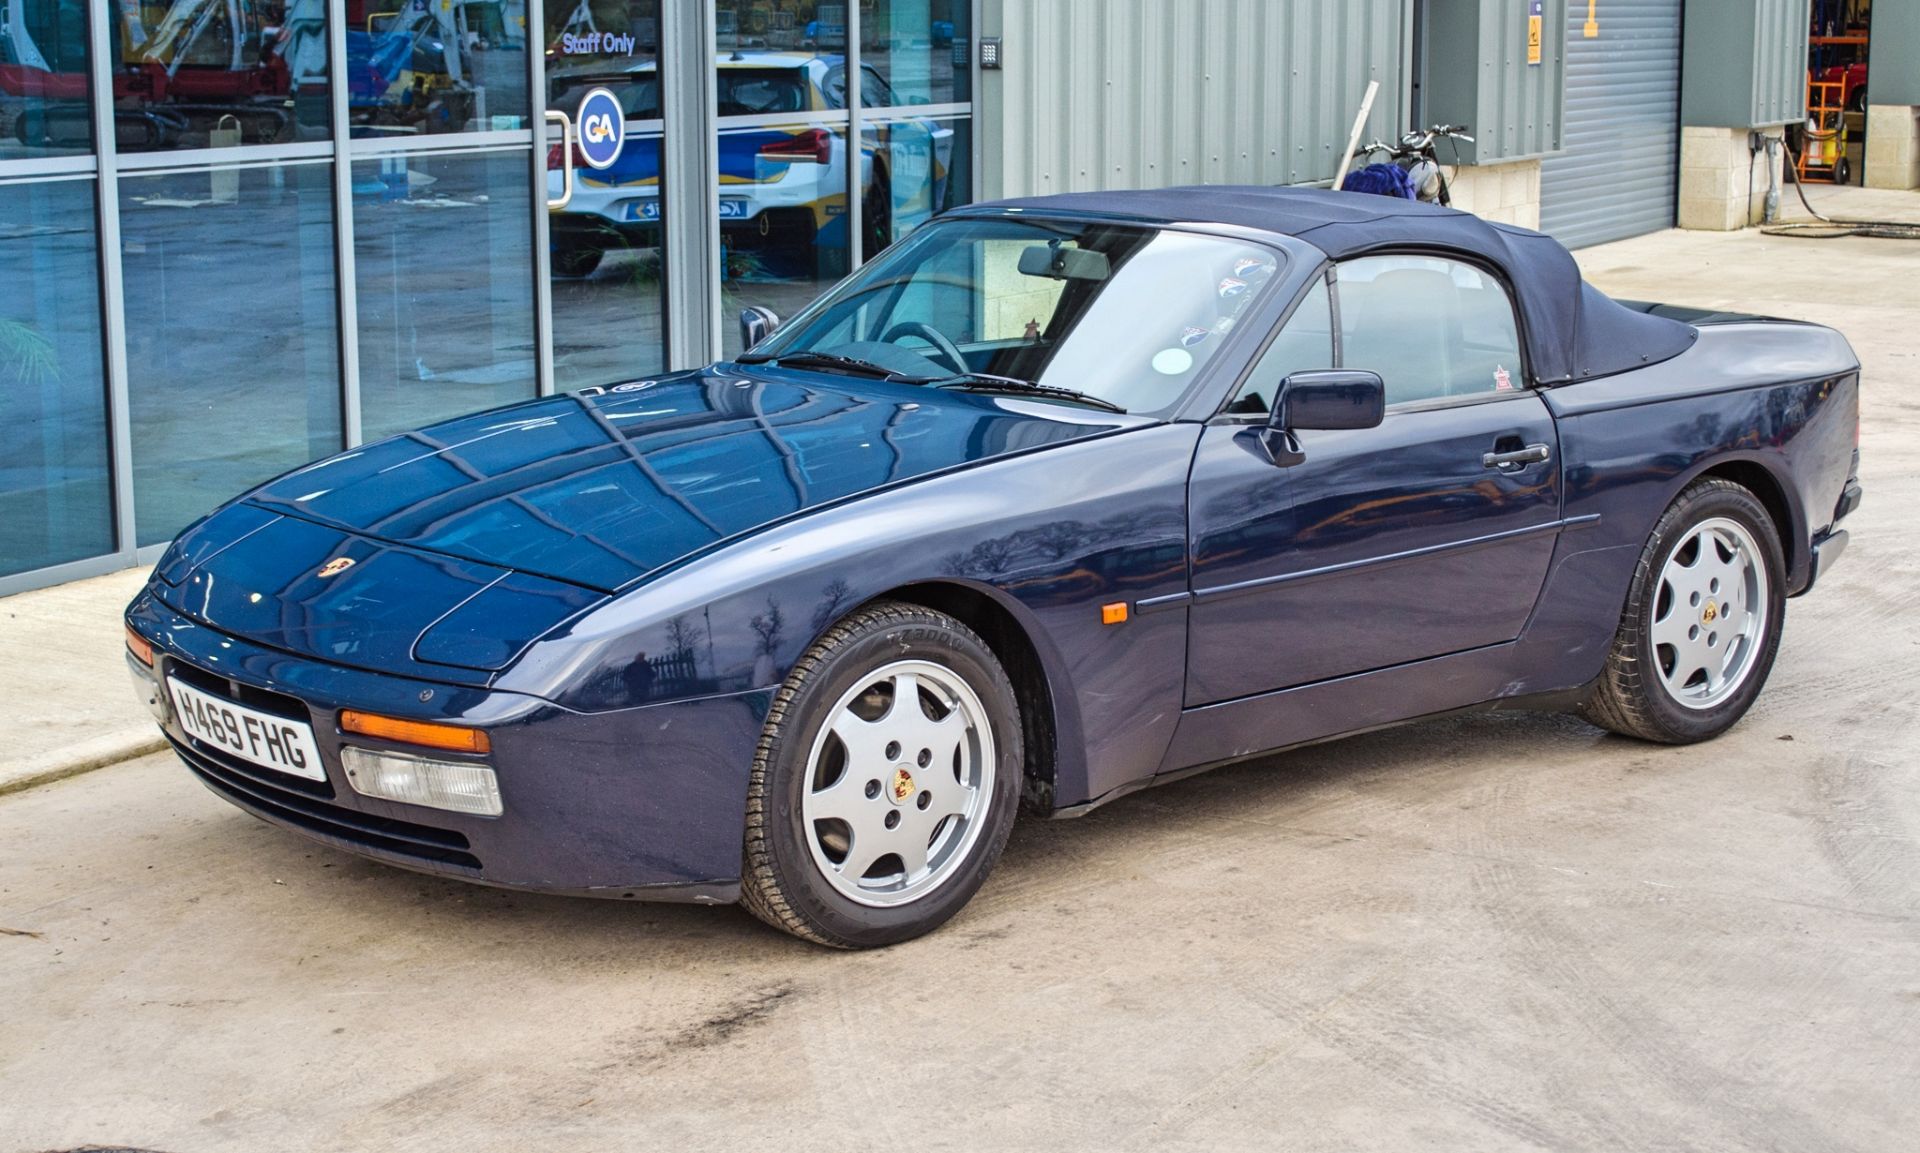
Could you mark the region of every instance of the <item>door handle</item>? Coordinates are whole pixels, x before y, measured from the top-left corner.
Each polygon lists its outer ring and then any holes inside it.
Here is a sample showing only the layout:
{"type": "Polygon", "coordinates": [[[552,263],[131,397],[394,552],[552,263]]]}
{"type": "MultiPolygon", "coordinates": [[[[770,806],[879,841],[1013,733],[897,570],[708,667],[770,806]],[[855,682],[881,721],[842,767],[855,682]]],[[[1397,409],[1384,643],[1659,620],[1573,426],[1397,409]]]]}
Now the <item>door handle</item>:
{"type": "Polygon", "coordinates": [[[1482,455],[1482,463],[1484,468],[1495,468],[1507,471],[1515,471],[1529,464],[1547,462],[1551,455],[1549,446],[1545,444],[1532,444],[1516,450],[1500,452],[1488,452],[1482,455]]]}
{"type": "Polygon", "coordinates": [[[545,203],[549,210],[564,210],[569,204],[574,191],[573,153],[575,146],[573,122],[564,112],[550,110],[545,113],[545,121],[559,123],[561,130],[560,146],[561,152],[562,192],[558,199],[548,198],[545,203]]]}

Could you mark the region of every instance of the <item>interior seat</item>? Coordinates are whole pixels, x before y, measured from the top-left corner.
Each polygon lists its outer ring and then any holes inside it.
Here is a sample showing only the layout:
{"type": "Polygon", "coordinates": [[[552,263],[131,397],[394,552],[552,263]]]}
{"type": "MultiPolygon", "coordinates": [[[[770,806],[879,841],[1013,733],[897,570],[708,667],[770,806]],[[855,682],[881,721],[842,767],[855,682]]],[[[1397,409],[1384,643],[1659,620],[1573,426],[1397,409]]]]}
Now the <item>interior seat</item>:
{"type": "Polygon", "coordinates": [[[1458,289],[1448,272],[1426,268],[1401,268],[1382,271],[1370,282],[1343,282],[1340,287],[1342,311],[1352,316],[1342,321],[1344,367],[1374,371],[1383,378],[1388,404],[1450,396],[1454,378],[1452,353],[1463,345],[1464,332],[1459,313],[1458,289]]]}

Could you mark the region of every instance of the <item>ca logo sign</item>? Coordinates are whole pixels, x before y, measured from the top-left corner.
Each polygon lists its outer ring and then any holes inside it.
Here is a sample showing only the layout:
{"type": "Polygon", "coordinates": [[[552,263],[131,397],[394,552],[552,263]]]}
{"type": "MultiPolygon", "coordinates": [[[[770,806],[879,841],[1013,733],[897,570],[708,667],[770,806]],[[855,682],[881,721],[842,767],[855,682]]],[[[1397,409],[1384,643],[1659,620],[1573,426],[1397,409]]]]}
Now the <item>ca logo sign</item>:
{"type": "Polygon", "coordinates": [[[579,127],[581,157],[593,169],[606,169],[618,159],[624,137],[624,111],[612,93],[605,88],[594,88],[585,94],[578,105],[576,120],[579,127]]]}

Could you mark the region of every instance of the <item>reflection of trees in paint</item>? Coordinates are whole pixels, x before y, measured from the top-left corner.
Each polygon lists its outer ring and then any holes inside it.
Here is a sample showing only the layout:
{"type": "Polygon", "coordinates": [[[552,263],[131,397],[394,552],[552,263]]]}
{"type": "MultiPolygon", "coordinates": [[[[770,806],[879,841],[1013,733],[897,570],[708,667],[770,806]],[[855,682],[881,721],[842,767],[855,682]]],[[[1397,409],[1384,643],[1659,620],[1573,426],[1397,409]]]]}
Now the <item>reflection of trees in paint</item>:
{"type": "Polygon", "coordinates": [[[0,378],[10,378],[10,382],[32,387],[59,382],[58,354],[54,344],[34,327],[15,320],[0,318],[0,378]]]}
{"type": "Polygon", "coordinates": [[[1053,521],[978,542],[969,550],[950,553],[942,561],[947,574],[1061,596],[1085,595],[1099,589],[1160,579],[1169,566],[1185,560],[1184,523],[1178,511],[1120,513],[1095,522],[1072,520],[1053,521]]]}
{"type": "Polygon", "coordinates": [[[779,643],[784,624],[784,615],[777,599],[769,593],[766,599],[766,612],[753,615],[748,625],[758,638],[757,654],[770,655],[774,653],[779,643]]]}
{"type": "Polygon", "coordinates": [[[818,634],[841,615],[851,595],[851,589],[845,578],[835,577],[821,590],[822,600],[813,613],[810,624],[812,633],[818,634]]]}
{"type": "Polygon", "coordinates": [[[684,614],[671,618],[667,627],[667,637],[669,645],[669,651],[676,654],[693,652],[696,642],[695,631],[684,614]]]}

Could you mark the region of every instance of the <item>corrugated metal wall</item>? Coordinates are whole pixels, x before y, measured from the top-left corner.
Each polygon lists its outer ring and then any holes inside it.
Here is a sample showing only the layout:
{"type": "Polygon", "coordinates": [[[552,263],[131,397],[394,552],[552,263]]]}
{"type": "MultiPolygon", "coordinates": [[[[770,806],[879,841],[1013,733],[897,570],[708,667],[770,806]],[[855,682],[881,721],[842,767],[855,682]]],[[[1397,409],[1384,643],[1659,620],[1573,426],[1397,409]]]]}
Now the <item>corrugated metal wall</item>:
{"type": "Polygon", "coordinates": [[[1810,21],[1810,0],[1755,0],[1755,54],[1753,80],[1753,101],[1751,126],[1766,126],[1798,121],[1805,117],[1810,21]]]}
{"type": "Polygon", "coordinates": [[[1877,5],[1872,14],[1869,74],[1872,80],[1868,98],[1875,104],[1920,105],[1920,67],[1914,63],[1920,60],[1920,3],[1909,0],[1903,4],[1877,5]]]}
{"type": "Polygon", "coordinates": [[[1488,163],[1541,157],[1560,149],[1566,0],[1544,0],[1540,65],[1526,63],[1531,0],[1426,0],[1427,61],[1425,122],[1467,123],[1477,143],[1462,150],[1471,162],[1488,163]]]}
{"type": "Polygon", "coordinates": [[[984,77],[979,102],[985,129],[981,181],[983,197],[1198,183],[1295,183],[1330,179],[1368,79],[1382,84],[1366,134],[1390,138],[1400,130],[1406,104],[1406,16],[1401,0],[984,0],[982,33],[1003,36],[1004,70],[984,77]]]}
{"type": "Polygon", "coordinates": [[[1682,112],[1683,124],[1704,127],[1749,128],[1787,124],[1804,117],[1810,7],[1809,0],[1687,0],[1685,18],[1682,112]]]}
{"type": "Polygon", "coordinates": [[[1563,154],[1542,162],[1541,228],[1572,248],[1669,228],[1674,223],[1678,176],[1681,29],[1681,0],[1603,0],[1598,6],[1598,37],[1584,37],[1585,5],[1574,5],[1568,16],[1563,154]]]}

